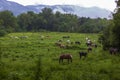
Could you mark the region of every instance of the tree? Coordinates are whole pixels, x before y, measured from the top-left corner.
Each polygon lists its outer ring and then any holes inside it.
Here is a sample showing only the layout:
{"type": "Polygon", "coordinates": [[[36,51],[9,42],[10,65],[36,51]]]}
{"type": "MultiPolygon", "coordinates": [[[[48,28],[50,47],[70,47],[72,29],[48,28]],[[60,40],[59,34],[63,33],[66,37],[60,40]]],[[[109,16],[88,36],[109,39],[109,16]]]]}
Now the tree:
{"type": "Polygon", "coordinates": [[[109,23],[110,24],[106,27],[104,29],[102,33],[102,35],[100,35],[99,40],[99,42],[103,44],[103,49],[105,50],[110,49],[108,48],[112,46],[112,41],[114,36],[112,34],[112,29],[114,26],[113,20],[110,20],[109,23]]]}
{"type": "Polygon", "coordinates": [[[53,28],[54,20],[54,16],[52,11],[53,10],[49,8],[46,8],[42,9],[41,17],[42,15],[43,18],[43,22],[44,20],[43,25],[46,30],[52,30],[53,28]]]}
{"type": "Polygon", "coordinates": [[[120,49],[120,0],[117,0],[116,2],[117,6],[115,10],[115,13],[113,15],[113,21],[115,25],[112,29],[112,34],[114,37],[112,41],[112,46],[116,47],[120,49]]]}
{"type": "Polygon", "coordinates": [[[0,28],[1,28],[7,31],[7,32],[11,32],[16,31],[17,27],[18,27],[16,18],[13,14],[12,12],[5,10],[7,11],[4,11],[0,12],[0,28]]]}
{"type": "Polygon", "coordinates": [[[36,14],[34,12],[30,11],[26,12],[28,13],[23,13],[18,16],[17,17],[18,23],[20,27],[20,29],[18,30],[23,31],[32,31],[34,26],[33,24],[34,18],[36,14]]]}
{"type": "Polygon", "coordinates": [[[103,32],[103,36],[101,36],[103,40],[103,48],[115,47],[119,49],[120,49],[120,0],[116,0],[117,8],[116,6],[115,13],[113,13],[113,21],[112,19],[108,27],[107,26],[103,32]]]}

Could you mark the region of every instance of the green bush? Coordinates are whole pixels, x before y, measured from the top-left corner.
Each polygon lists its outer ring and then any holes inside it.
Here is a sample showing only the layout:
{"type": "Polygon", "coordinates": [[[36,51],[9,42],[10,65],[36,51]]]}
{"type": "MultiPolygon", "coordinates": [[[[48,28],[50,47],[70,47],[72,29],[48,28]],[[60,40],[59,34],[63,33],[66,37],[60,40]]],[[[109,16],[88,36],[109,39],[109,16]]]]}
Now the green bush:
{"type": "Polygon", "coordinates": [[[7,33],[5,30],[0,30],[0,37],[5,36],[7,33]]]}

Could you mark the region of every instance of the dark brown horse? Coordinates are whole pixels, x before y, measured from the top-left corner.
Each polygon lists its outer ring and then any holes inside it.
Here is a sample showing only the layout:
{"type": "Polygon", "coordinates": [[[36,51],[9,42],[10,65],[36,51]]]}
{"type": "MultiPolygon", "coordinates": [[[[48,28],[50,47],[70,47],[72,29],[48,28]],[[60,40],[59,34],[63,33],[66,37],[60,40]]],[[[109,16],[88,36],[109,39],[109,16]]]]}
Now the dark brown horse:
{"type": "Polygon", "coordinates": [[[115,55],[118,51],[118,49],[116,48],[112,48],[112,46],[109,50],[109,51],[111,55],[114,54],[115,55]]]}
{"type": "Polygon", "coordinates": [[[92,47],[88,47],[87,51],[88,49],[88,52],[92,51],[92,47]]]}
{"type": "Polygon", "coordinates": [[[93,45],[92,44],[92,42],[88,43],[87,41],[86,45],[89,46],[93,45]]]}
{"type": "Polygon", "coordinates": [[[73,62],[72,61],[72,55],[70,54],[62,54],[61,56],[60,54],[59,60],[59,64],[62,60],[62,63],[64,59],[67,59],[69,64],[69,61],[73,62]]]}
{"type": "Polygon", "coordinates": [[[86,59],[87,53],[88,52],[79,52],[80,58],[81,59],[83,55],[86,59]]]}
{"type": "Polygon", "coordinates": [[[80,45],[82,43],[79,41],[75,41],[75,45],[76,44],[80,45]]]}

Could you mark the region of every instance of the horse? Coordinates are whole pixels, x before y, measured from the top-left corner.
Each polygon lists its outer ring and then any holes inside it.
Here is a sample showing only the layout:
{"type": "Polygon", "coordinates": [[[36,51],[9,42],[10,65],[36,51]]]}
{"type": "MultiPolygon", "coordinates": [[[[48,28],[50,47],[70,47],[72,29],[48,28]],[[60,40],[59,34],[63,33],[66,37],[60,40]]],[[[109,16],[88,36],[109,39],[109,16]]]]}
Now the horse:
{"type": "Polygon", "coordinates": [[[27,36],[20,36],[20,39],[27,39],[29,37],[27,36]]]}
{"type": "Polygon", "coordinates": [[[63,42],[63,40],[58,40],[58,42],[63,42]]]}
{"type": "Polygon", "coordinates": [[[91,46],[92,44],[92,42],[86,42],[87,47],[88,46],[91,46]]]}
{"type": "Polygon", "coordinates": [[[67,59],[69,64],[69,61],[73,62],[72,61],[72,55],[70,54],[63,54],[59,56],[59,64],[62,60],[62,63],[64,59],[67,59]]]}
{"type": "Polygon", "coordinates": [[[59,47],[65,49],[66,47],[66,45],[62,44],[60,45],[59,46],[59,47]]]}
{"type": "Polygon", "coordinates": [[[92,51],[92,48],[90,47],[88,47],[87,51],[88,49],[88,52],[92,51]]]}
{"type": "Polygon", "coordinates": [[[80,45],[82,43],[78,41],[75,41],[75,45],[76,44],[80,45]]]}
{"type": "Polygon", "coordinates": [[[81,59],[83,55],[86,59],[87,53],[88,52],[79,52],[80,58],[81,59]]]}
{"type": "Polygon", "coordinates": [[[62,38],[66,39],[64,38],[70,38],[70,36],[63,36],[62,38]]]}
{"type": "Polygon", "coordinates": [[[69,40],[67,40],[66,43],[69,44],[72,42],[69,40]]]}
{"type": "Polygon", "coordinates": [[[91,46],[92,45],[92,41],[91,40],[87,40],[86,44],[87,46],[91,46]]]}
{"type": "Polygon", "coordinates": [[[92,47],[97,48],[98,47],[97,44],[92,44],[92,47]]]}
{"type": "Polygon", "coordinates": [[[112,48],[112,46],[109,50],[109,51],[111,55],[114,54],[115,55],[118,51],[118,49],[116,48],[112,48]]]}
{"type": "Polygon", "coordinates": [[[58,42],[55,43],[56,46],[60,46],[62,44],[58,42]]]}

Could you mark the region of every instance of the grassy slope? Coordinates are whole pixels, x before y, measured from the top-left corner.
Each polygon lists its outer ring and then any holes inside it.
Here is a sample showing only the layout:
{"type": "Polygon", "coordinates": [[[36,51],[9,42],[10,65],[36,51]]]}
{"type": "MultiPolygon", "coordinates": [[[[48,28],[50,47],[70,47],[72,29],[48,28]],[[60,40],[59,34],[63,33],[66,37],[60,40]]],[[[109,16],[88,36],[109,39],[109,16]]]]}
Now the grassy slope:
{"type": "MultiPolygon", "coordinates": [[[[50,33],[45,32],[43,33],[13,33],[6,36],[2,38],[0,38],[1,46],[5,48],[3,48],[1,49],[2,53],[2,59],[3,67],[4,67],[0,73],[1,74],[2,73],[3,78],[1,79],[12,80],[14,79],[19,80],[40,80],[36,78],[41,78],[41,76],[43,80],[120,80],[120,57],[118,56],[113,56],[109,55],[107,51],[103,51],[101,48],[101,47],[100,43],[99,46],[96,50],[95,47],[92,52],[89,53],[87,58],[85,59],[79,59],[79,55],[78,52],[81,51],[86,51],[87,46],[85,44],[85,38],[88,37],[92,40],[94,40],[97,42],[98,35],[96,34],[86,34],[70,33],[66,33],[48,32],[50,33]],[[58,40],[63,38],[61,37],[65,35],[69,35],[71,41],[80,41],[83,43],[79,46],[75,45],[72,45],[73,47],[69,49],[61,49],[53,44],[58,40]],[[58,60],[59,56],[62,53],[71,53],[73,57],[73,63],[69,63],[69,65],[65,59],[64,62],[64,63],[59,64],[58,60]],[[28,36],[28,38],[26,39],[20,39],[10,38],[10,36],[18,36],[16,37],[24,36],[28,36]],[[44,40],[40,40],[42,35],[47,36],[49,36],[49,38],[44,38],[44,40]],[[50,49],[50,51],[47,50],[50,49]]],[[[64,39],[64,44],[65,44],[67,39],[64,39]]]]}

